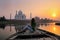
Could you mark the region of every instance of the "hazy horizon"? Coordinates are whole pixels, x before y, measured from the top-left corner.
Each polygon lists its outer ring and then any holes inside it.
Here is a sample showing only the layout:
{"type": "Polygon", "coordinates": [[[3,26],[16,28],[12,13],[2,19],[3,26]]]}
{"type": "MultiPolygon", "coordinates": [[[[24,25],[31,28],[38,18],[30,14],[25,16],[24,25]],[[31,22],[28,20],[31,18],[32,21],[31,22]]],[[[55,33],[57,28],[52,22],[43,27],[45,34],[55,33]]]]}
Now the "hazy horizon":
{"type": "Polygon", "coordinates": [[[7,19],[10,18],[10,14],[11,12],[12,16],[13,19],[16,13],[16,9],[17,11],[22,10],[24,14],[25,14],[28,19],[30,15],[30,11],[32,13],[32,17],[39,16],[37,17],[44,18],[56,19],[60,20],[60,0],[0,0],[0,17],[3,16],[5,16],[7,19]]]}

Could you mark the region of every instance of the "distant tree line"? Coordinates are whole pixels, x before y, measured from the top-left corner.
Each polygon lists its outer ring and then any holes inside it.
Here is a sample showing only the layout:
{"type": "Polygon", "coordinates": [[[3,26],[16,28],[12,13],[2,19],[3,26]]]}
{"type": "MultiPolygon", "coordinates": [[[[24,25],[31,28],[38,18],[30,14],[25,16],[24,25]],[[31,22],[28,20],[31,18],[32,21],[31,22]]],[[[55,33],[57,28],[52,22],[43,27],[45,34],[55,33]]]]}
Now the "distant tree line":
{"type": "Polygon", "coordinates": [[[45,23],[48,22],[53,22],[53,20],[47,18],[43,19],[44,18],[40,19],[40,21],[45,23]]]}
{"type": "Polygon", "coordinates": [[[52,19],[44,18],[35,17],[36,22],[39,23],[44,23],[53,22],[53,20],[52,19]]]}
{"type": "Polygon", "coordinates": [[[1,17],[0,16],[0,21],[6,21],[6,20],[5,16],[1,17]]]}

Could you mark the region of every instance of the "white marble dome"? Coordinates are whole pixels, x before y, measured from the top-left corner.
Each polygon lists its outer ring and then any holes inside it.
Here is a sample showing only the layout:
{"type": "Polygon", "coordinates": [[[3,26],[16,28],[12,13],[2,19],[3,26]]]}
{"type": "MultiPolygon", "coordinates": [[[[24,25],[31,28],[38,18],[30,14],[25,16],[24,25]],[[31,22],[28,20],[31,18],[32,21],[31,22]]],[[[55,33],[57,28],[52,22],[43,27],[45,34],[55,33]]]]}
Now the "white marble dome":
{"type": "Polygon", "coordinates": [[[26,20],[26,17],[24,13],[23,15],[23,13],[20,9],[18,12],[16,11],[15,19],[18,20],[26,20]]]}

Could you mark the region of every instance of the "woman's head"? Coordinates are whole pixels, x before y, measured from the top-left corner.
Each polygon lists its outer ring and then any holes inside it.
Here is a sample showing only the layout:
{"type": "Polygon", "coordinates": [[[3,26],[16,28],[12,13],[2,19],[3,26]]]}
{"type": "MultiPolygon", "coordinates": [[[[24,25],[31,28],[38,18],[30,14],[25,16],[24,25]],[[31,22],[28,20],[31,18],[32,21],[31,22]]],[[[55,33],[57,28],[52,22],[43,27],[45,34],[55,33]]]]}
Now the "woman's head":
{"type": "Polygon", "coordinates": [[[35,22],[35,19],[33,18],[32,17],[31,22],[35,22]]]}

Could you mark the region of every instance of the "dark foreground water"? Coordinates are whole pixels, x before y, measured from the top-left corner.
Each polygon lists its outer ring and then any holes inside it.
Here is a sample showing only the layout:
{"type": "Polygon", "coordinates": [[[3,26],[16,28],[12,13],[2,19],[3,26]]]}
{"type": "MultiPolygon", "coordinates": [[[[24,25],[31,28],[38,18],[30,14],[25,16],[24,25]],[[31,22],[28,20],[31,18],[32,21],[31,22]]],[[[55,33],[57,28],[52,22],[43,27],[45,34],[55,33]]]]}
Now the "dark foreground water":
{"type": "MultiPolygon", "coordinates": [[[[0,40],[4,40],[10,36],[11,35],[19,31],[20,31],[21,28],[25,26],[23,25],[21,25],[9,26],[2,24],[4,25],[0,25],[0,40]]],[[[48,31],[60,36],[60,26],[52,24],[42,24],[37,28],[42,29],[48,31]]]]}

